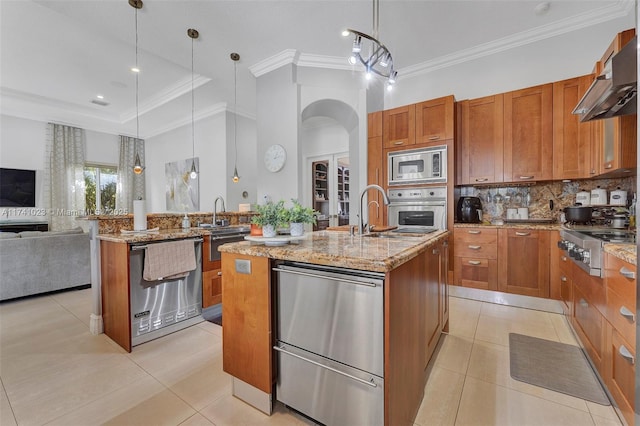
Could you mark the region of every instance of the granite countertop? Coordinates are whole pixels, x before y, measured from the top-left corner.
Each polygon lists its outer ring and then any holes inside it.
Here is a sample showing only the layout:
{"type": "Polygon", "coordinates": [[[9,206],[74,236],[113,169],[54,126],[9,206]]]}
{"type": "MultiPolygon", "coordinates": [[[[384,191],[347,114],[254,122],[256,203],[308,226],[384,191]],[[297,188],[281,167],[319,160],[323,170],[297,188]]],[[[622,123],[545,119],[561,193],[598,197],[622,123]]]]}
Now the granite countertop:
{"type": "Polygon", "coordinates": [[[449,231],[437,231],[433,233],[419,236],[396,234],[390,238],[380,238],[355,235],[351,236],[346,232],[318,231],[306,234],[301,239],[282,246],[266,246],[262,243],[246,241],[226,244],[220,247],[219,251],[229,253],[272,258],[282,260],[286,260],[372,271],[383,272],[390,271],[413,258],[433,244],[448,236],[449,231]]]}
{"type": "MultiPolygon", "coordinates": [[[[168,240],[190,238],[210,235],[215,232],[215,228],[194,228],[184,229],[180,228],[172,229],[161,229],[157,231],[133,233],[120,233],[100,234],[96,235],[98,239],[108,241],[120,243],[140,243],[147,242],[168,240]]],[[[244,228],[248,229],[248,225],[232,225],[222,229],[244,228]]]]}
{"type": "Polygon", "coordinates": [[[453,228],[468,228],[472,227],[474,228],[481,227],[491,229],[504,229],[508,228],[519,229],[526,229],[549,230],[560,230],[563,226],[559,223],[533,223],[506,223],[503,225],[495,225],[487,223],[455,223],[453,228]]]}
{"type": "Polygon", "coordinates": [[[637,266],[637,247],[635,244],[627,243],[604,243],[604,251],[616,257],[633,265],[637,266]]]}

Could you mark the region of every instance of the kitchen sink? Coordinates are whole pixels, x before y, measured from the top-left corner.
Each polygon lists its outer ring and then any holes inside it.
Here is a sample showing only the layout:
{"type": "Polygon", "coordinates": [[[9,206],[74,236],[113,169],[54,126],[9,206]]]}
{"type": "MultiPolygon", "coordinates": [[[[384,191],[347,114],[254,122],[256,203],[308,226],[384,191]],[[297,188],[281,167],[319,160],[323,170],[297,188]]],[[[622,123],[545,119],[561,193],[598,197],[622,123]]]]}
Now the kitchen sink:
{"type": "Polygon", "coordinates": [[[425,235],[423,234],[400,234],[380,233],[371,233],[362,235],[363,237],[372,238],[387,238],[391,239],[400,238],[406,238],[419,237],[425,235]]]}

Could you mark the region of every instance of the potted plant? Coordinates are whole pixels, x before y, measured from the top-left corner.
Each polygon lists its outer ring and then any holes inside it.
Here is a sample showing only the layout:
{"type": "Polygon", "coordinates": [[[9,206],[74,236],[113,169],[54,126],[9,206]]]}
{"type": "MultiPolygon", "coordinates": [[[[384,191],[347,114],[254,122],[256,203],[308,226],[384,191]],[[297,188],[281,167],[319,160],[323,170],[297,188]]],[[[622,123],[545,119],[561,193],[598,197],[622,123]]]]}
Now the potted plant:
{"type": "Polygon", "coordinates": [[[293,206],[288,211],[288,219],[290,223],[290,232],[291,236],[302,236],[304,233],[304,224],[308,222],[312,224],[316,222],[315,214],[317,213],[313,208],[302,206],[296,199],[292,199],[293,206]]]}
{"type": "Polygon", "coordinates": [[[288,218],[288,212],[284,205],[284,201],[281,201],[274,203],[270,201],[265,204],[256,206],[257,215],[252,218],[252,223],[262,226],[262,235],[265,237],[276,237],[276,227],[287,224],[288,218]]]}

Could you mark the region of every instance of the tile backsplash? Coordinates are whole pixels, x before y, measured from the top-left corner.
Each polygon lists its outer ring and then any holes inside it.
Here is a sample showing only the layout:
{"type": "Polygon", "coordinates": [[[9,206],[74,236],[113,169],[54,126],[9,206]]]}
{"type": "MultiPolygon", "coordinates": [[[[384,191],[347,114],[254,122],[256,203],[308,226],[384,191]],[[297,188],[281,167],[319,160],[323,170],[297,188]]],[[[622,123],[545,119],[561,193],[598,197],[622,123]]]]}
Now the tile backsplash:
{"type": "Polygon", "coordinates": [[[564,208],[575,203],[576,193],[583,191],[588,191],[599,187],[607,190],[607,197],[612,190],[620,189],[627,192],[628,204],[633,199],[633,195],[637,192],[636,175],[624,178],[610,179],[596,179],[565,182],[543,182],[527,186],[510,186],[506,184],[502,187],[475,187],[469,186],[459,187],[459,196],[476,196],[481,199],[483,210],[483,217],[484,221],[496,218],[506,219],[508,208],[528,207],[530,219],[539,218],[559,220],[560,214],[564,208]],[[550,209],[550,201],[553,201],[553,209],[550,209]]]}

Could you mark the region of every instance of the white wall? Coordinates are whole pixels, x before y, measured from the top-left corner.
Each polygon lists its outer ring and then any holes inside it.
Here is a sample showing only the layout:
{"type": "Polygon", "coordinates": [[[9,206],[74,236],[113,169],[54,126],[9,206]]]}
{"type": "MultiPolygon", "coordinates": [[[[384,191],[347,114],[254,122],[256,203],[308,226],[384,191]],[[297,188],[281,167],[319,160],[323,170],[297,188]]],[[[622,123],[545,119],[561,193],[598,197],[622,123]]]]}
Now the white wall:
{"type": "MultiPolygon", "coordinates": [[[[0,167],[36,170],[36,208],[44,207],[42,184],[43,186],[47,123],[4,115],[0,115],[0,167]]],[[[117,164],[119,147],[118,142],[118,136],[94,131],[85,130],[85,158],[87,162],[103,164],[117,164]]],[[[46,216],[23,214],[19,216],[12,215],[8,209],[0,209],[0,220],[31,221],[31,220],[40,221],[47,220],[46,216]]]]}
{"type": "MultiPolygon", "coordinates": [[[[225,123],[225,114],[221,113],[195,122],[194,134],[195,140],[195,156],[199,158],[199,181],[200,211],[212,211],[214,198],[218,195],[225,195],[227,170],[226,166],[227,150],[225,123]]],[[[147,139],[145,145],[147,210],[151,212],[166,212],[165,163],[184,160],[192,157],[192,138],[191,123],[163,134],[147,139]]]]}
{"type": "Polygon", "coordinates": [[[405,77],[399,72],[398,83],[392,92],[385,91],[384,109],[388,109],[452,94],[459,100],[470,99],[561,80],[591,73],[595,63],[599,59],[619,31],[634,27],[634,15],[628,16],[504,51],[413,77],[405,77]]]}

